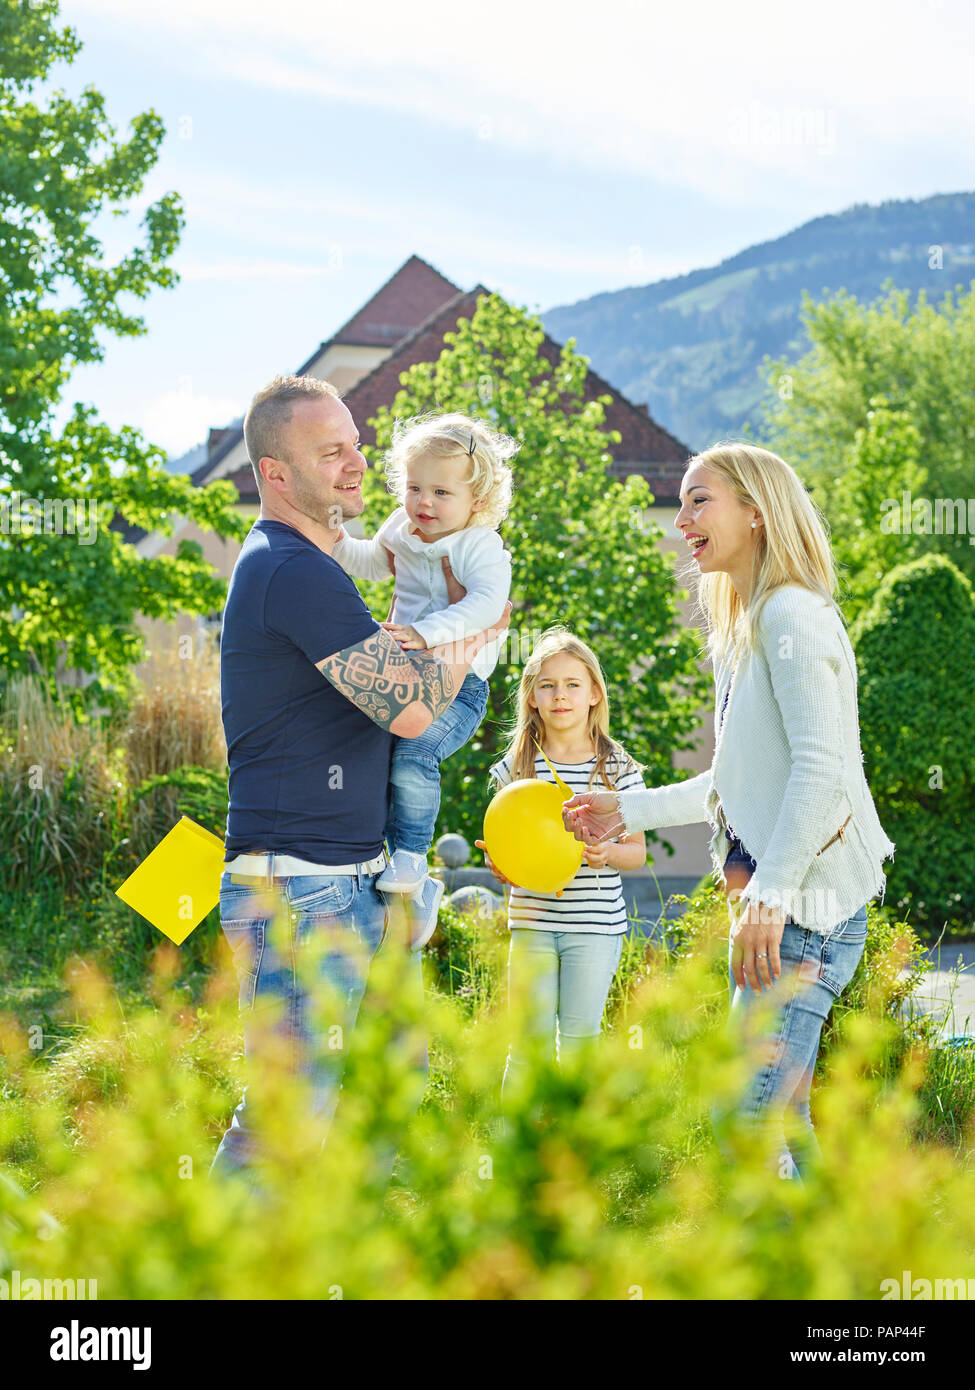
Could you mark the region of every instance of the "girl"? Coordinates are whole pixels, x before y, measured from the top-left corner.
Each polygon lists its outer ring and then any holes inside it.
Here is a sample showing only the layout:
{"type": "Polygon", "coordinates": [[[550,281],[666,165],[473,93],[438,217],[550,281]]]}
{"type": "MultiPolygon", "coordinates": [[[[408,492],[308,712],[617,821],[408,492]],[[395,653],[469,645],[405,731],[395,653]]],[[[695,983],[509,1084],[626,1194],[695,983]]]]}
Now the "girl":
{"type": "MultiPolygon", "coordinates": [[[[350,538],[342,530],[332,556],[350,575],[375,580],[396,576],[390,619],[382,624],[399,642],[402,650],[419,651],[477,633],[504,608],[512,583],[510,559],[497,530],[510,509],[513,473],[507,463],[519,447],[515,440],[474,419],[457,413],[425,416],[396,424],[386,463],[387,487],[401,502],[371,539],[350,538]],[[448,580],[459,581],[460,601],[450,602],[448,580]]],[[[411,895],[415,924],[412,947],[419,950],[435,929],[443,882],[427,878],[427,860],[440,806],[439,762],[462,747],[479,727],[486,708],[489,677],[497,663],[502,637],[479,651],[452,705],[419,739],[395,739],[390,774],[390,802],[385,835],[392,859],[375,883],[380,890],[411,895]]]]}
{"type": "Polygon", "coordinates": [[[620,828],[653,828],[706,820],[712,827],[711,849],[716,877],[723,879],[731,907],[730,978],[733,1021],[755,1037],[761,1061],[745,1100],[745,1115],[770,1126],[779,1152],[781,1173],[793,1177],[818,1155],[808,1105],[822,1025],[856,968],[866,943],[866,902],[884,889],[883,862],[895,849],[882,829],[864,776],[859,738],[854,657],[835,599],[836,577],[825,526],[795,471],[778,456],[749,444],[719,444],[688,461],[676,524],[688,543],[700,574],[699,597],[714,669],[716,746],[710,770],[680,784],[615,794],[575,795],[564,803],[565,824],[591,844],[620,828]],[[770,1031],[762,1037],[751,1023],[754,1003],[766,989],[777,1006],[770,1031]],[[788,1112],[798,1133],[787,1143],[781,1124],[788,1112]]]}
{"type": "MultiPolygon", "coordinates": [[[[636,831],[600,847],[585,847],[583,865],[561,895],[532,892],[512,884],[509,900],[509,996],[527,990],[533,999],[531,1037],[549,1048],[555,1042],[560,1060],[577,1053],[599,1034],[608,991],[618,965],[627,924],[619,869],[635,869],[646,862],[645,834],[636,831]]],[[[610,737],[607,691],[599,663],[589,646],[558,625],[544,632],[524,668],[520,684],[516,724],[503,757],[490,770],[497,788],[518,779],[535,777],[555,781],[536,743],[573,791],[602,786],[627,791],[643,786],[639,765],[610,737]]],[[[510,1046],[501,1093],[513,1070],[527,1061],[518,1042],[510,1046]]],[[[491,865],[496,877],[508,881],[491,865]]]]}

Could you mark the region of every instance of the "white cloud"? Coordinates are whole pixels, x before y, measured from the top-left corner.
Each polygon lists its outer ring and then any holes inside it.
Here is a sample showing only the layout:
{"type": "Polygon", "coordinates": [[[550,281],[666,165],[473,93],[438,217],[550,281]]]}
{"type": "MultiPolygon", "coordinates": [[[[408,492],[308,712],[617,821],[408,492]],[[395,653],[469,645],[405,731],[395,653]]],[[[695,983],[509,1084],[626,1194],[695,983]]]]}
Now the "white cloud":
{"type": "Polygon", "coordinates": [[[189,381],[180,384],[178,389],[165,392],[148,403],[144,410],[141,427],[148,440],[164,449],[172,456],[178,456],[205,439],[211,426],[222,426],[242,414],[244,403],[238,399],[206,396],[193,391],[189,381]]]}
{"type": "Polygon", "coordinates": [[[166,5],[132,5],[131,0],[65,0],[67,19],[90,13],[110,18],[117,29],[172,36],[180,45],[168,62],[272,92],[312,95],[354,106],[424,117],[478,138],[559,158],[567,165],[636,172],[738,203],[771,194],[783,181],[822,189],[824,202],[864,195],[868,172],[886,178],[893,145],[921,160],[925,142],[939,141],[959,152],[959,179],[965,183],[961,152],[975,140],[975,106],[968,101],[974,16],[964,0],[822,0],[813,8],[772,0],[649,7],[644,0],[562,1],[558,8],[516,0],[495,0],[491,7],[458,7],[454,0],[424,0],[422,10],[396,2],[335,8],[309,0],[167,0],[166,5]]]}

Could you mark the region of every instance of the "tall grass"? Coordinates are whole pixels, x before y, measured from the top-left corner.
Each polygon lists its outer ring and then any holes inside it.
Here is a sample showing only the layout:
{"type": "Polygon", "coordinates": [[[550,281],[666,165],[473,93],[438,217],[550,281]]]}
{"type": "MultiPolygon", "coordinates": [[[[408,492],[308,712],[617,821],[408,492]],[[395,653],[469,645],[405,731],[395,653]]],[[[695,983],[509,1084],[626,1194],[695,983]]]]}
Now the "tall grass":
{"type": "Polygon", "coordinates": [[[194,647],[189,655],[181,657],[179,643],[158,649],[146,664],[142,685],[126,716],[122,737],[128,785],[134,789],[153,776],[164,775],[186,766],[226,770],[226,750],[221,719],[219,653],[214,645],[194,647]]]}
{"type": "Polygon", "coordinates": [[[105,729],[97,722],[79,723],[67,705],[56,701],[41,682],[30,676],[9,679],[3,690],[0,724],[4,755],[0,769],[0,880],[7,891],[36,888],[44,882],[68,883],[96,875],[123,822],[124,788],[119,754],[111,749],[105,729]]]}

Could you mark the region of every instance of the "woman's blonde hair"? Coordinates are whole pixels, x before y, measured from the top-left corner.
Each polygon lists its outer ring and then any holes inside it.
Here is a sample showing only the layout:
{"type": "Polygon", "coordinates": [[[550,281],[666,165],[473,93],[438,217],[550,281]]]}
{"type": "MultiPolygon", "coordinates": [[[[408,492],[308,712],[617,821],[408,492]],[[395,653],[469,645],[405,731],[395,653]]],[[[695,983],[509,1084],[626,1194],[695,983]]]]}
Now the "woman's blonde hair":
{"type": "Polygon", "coordinates": [[[512,780],[535,778],[535,758],[544,742],[545,730],[539,711],[529,704],[529,696],[533,693],[545,661],[554,655],[565,653],[579,660],[586,668],[601,698],[588,709],[587,734],[594,748],[596,763],[589,780],[589,790],[597,779],[609,790],[615,789],[617,777],[632,769],[642,771],[645,765],[635,761],[609,733],[609,712],[606,686],[599,662],[591,648],[562,625],[555,625],[545,630],[534,647],[523,669],[517,696],[517,715],[500,760],[507,758],[512,780]]]}
{"type": "Polygon", "coordinates": [[[470,527],[481,526],[497,529],[506,517],[511,505],[514,475],[507,463],[521,447],[517,440],[481,421],[456,412],[440,414],[433,413],[395,422],[391,445],[385,457],[386,488],[397,497],[401,505],[405,502],[408,465],[421,454],[440,460],[468,458],[471,464],[471,474],[463,480],[472,488],[473,500],[482,502],[468,522],[470,527]]]}
{"type": "Polygon", "coordinates": [[[767,598],[785,584],[801,585],[835,604],[837,578],[828,536],[828,525],[793,468],[773,452],[746,443],[720,442],[688,460],[687,469],[698,463],[717,474],[729,485],[741,503],[758,509],[763,520],[754,550],[751,583],[747,604],[742,601],[728,573],[701,574],[698,585],[698,603],[708,631],[708,652],[733,662],[743,647],[753,648],[758,617],[767,598]]]}

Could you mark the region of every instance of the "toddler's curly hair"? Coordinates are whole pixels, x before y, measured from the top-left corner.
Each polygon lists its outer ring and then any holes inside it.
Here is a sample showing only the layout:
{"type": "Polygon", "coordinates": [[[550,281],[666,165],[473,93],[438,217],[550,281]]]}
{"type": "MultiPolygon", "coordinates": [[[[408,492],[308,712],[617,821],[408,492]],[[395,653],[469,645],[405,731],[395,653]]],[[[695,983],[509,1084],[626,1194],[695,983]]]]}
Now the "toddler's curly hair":
{"type": "Polygon", "coordinates": [[[384,465],[387,489],[396,496],[402,506],[405,502],[408,468],[411,461],[424,454],[439,460],[470,458],[471,475],[463,480],[472,488],[473,500],[483,502],[472,514],[469,526],[485,526],[497,530],[509,512],[513,490],[513,473],[507,462],[521,447],[517,440],[483,421],[456,413],[431,413],[395,422],[391,446],[386,453],[384,465]]]}

